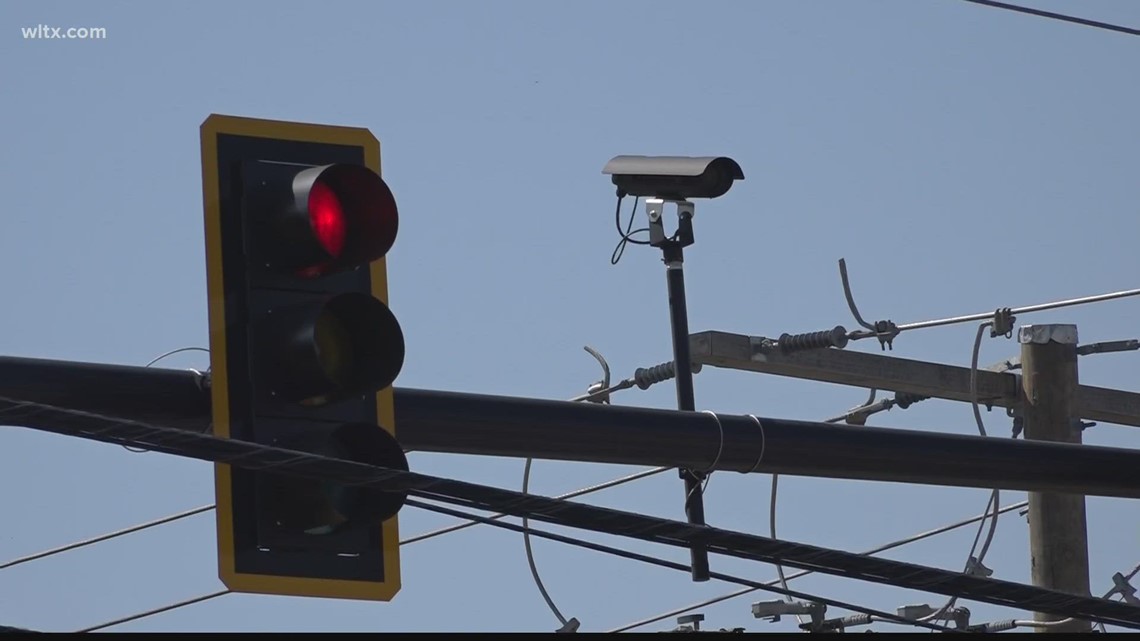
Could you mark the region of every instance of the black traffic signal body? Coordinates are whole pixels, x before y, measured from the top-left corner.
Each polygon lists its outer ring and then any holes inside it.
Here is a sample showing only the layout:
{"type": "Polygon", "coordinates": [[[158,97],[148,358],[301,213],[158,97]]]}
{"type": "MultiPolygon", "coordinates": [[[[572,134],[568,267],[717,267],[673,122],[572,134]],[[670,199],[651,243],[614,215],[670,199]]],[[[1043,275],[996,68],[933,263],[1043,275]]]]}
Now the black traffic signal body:
{"type": "MultiPolygon", "coordinates": [[[[212,115],[201,127],[206,234],[214,432],[221,436],[405,469],[408,464],[396,440],[391,385],[403,365],[404,343],[399,324],[388,308],[385,255],[396,238],[398,218],[395,200],[380,175],[379,143],[367,130],[212,115]]],[[[400,588],[397,518],[404,496],[251,471],[220,464],[216,468],[219,569],[223,582],[234,591],[389,601],[400,588]]]]}

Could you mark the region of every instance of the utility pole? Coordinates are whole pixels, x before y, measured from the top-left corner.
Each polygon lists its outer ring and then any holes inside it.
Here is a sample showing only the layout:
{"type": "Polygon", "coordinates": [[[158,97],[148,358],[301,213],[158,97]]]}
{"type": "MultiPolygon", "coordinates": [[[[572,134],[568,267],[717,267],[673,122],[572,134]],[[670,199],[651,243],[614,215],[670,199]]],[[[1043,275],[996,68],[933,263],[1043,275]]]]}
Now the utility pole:
{"type": "MultiPolygon", "coordinates": [[[[1074,425],[1075,396],[1078,385],[1077,349],[1077,329],[1074,324],[1023,325],[1020,330],[1025,439],[1078,444],[1082,441],[1080,428],[1074,425]]],[[[1090,597],[1089,567],[1085,499],[1083,495],[1042,492],[1030,492],[1027,497],[1033,585],[1090,597]]],[[[1091,633],[1091,625],[1087,621],[1073,620],[1058,625],[1036,628],[1037,632],[1091,633]]],[[[1041,622],[1058,621],[1060,617],[1037,612],[1034,620],[1041,622]]]]}

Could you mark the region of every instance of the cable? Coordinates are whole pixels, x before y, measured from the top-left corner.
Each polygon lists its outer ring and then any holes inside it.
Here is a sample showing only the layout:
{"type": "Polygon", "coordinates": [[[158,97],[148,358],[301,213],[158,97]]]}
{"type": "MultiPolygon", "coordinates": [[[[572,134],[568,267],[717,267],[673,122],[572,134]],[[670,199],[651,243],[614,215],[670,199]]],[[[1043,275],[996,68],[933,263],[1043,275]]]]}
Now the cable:
{"type": "MultiPolygon", "coordinates": [[[[559,495],[554,498],[563,499],[570,499],[613,487],[671,470],[676,469],[672,467],[656,467],[602,483],[559,495]]],[[[473,521],[465,522],[442,528],[419,535],[414,536],[401,542],[401,545],[409,544],[478,525],[480,523],[473,521]]],[[[503,513],[497,513],[491,518],[496,519],[505,518],[509,514],[503,513]]]]}
{"type": "Polygon", "coordinates": [[[971,3],[1023,13],[1102,29],[1133,35],[1140,35],[1140,30],[1098,21],[1016,5],[990,0],[963,0],[971,3]]]}
{"type": "Polygon", "coordinates": [[[1140,573],[1140,563],[1127,575],[1125,575],[1125,581],[1129,581],[1139,573],[1140,573]]]}
{"type": "Polygon", "coordinates": [[[75,631],[78,633],[88,633],[140,619],[186,606],[198,603],[218,597],[230,594],[230,590],[227,589],[175,603],[107,622],[94,626],[75,631]]]}
{"type": "Polygon", "coordinates": [[[647,515],[521,493],[509,490],[351,461],[113,417],[0,397],[0,412],[33,411],[38,418],[34,429],[109,443],[143,445],[160,452],[240,467],[375,489],[482,510],[494,510],[558,525],[629,537],[686,549],[698,541],[714,553],[768,564],[779,558],[786,565],[870,582],[964,598],[994,604],[1140,629],[1140,608],[1118,602],[1103,600],[997,579],[974,576],[915,564],[864,556],[833,549],[660,518],[647,515]]]}
{"type": "MultiPolygon", "coordinates": [[[[1009,309],[1009,313],[1016,315],[1048,310],[1071,306],[1100,302],[1133,296],[1140,295],[1140,288],[1109,293],[1009,309]]],[[[994,317],[994,312],[987,312],[898,325],[894,329],[896,333],[909,330],[930,328],[975,321],[982,321],[994,317]]],[[[856,340],[878,336],[876,332],[869,330],[861,331],[857,330],[850,333],[849,340],[856,340]]]]}
{"type": "MultiPolygon", "coordinates": [[[[563,499],[581,496],[627,483],[674,469],[670,467],[656,467],[576,490],[557,496],[563,499]]],[[[220,592],[202,597],[183,601],[156,609],[89,628],[85,631],[100,629],[175,609],[181,607],[194,604],[226,593],[220,592]]],[[[399,542],[401,546],[408,545],[481,524],[483,520],[468,519],[461,523],[410,537],[399,542]]],[[[31,560],[77,547],[77,544],[11,562],[0,568],[31,560]]],[[[160,524],[158,521],[117,533],[119,535],[160,524]]],[[[485,518],[493,521],[509,516],[503,512],[485,518]]],[[[198,509],[202,511],[206,511],[216,506],[210,505],[198,509]]],[[[167,519],[182,518],[181,514],[167,519]]],[[[90,543],[98,542],[91,539],[90,543]]],[[[89,542],[79,544],[84,545],[89,542]]]]}
{"type": "Polygon", "coordinates": [[[153,527],[169,523],[215,509],[214,505],[203,506],[117,531],[105,534],[89,539],[83,540],[52,549],[36,553],[0,564],[0,570],[8,568],[28,562],[52,556],[57,554],[102,542],[153,527]]]}
{"type": "MultiPolygon", "coordinates": [[[[554,602],[547,590],[539,574],[535,560],[529,532],[529,520],[525,515],[522,519],[524,548],[530,572],[538,590],[551,611],[565,629],[572,625],[576,631],[579,624],[576,618],[566,619],[554,602]]],[[[598,402],[609,402],[610,380],[611,374],[609,366],[605,358],[596,350],[587,345],[583,348],[596,359],[603,370],[603,380],[597,385],[608,393],[598,402]]],[[[533,463],[533,458],[527,457],[525,461],[522,484],[522,493],[527,495],[533,463]]],[[[595,399],[591,393],[571,401],[587,402],[595,399]]],[[[631,378],[628,382],[631,388],[636,380],[631,378]]],[[[714,467],[719,458],[719,454],[711,467],[714,467]]],[[[723,427],[722,429],[722,448],[723,446],[723,427]]],[[[620,196],[619,198],[619,214],[620,212],[620,196]]],[[[632,226],[632,214],[630,224],[632,226]]],[[[620,233],[620,221],[618,229],[620,233]]]]}
{"type": "MultiPolygon", "coordinates": [[[[215,509],[216,505],[210,504],[136,525],[120,530],[22,557],[0,564],[0,570],[98,543],[175,521],[215,509]]],[[[554,498],[567,499],[582,496],[652,476],[676,468],[668,467],[656,467],[558,495],[554,498]]],[[[401,540],[399,545],[407,545],[478,525],[478,521],[468,521],[417,535],[401,540]]],[[[497,519],[507,517],[506,513],[498,513],[490,518],[497,519]]]]}
{"type": "MultiPolygon", "coordinates": [[[[934,630],[948,632],[958,631],[944,626],[908,620],[892,614],[825,597],[774,587],[754,581],[717,572],[710,572],[710,578],[748,586],[752,589],[765,591],[796,598],[818,602],[844,609],[879,617],[896,622],[924,627],[934,630]]],[[[687,565],[575,538],[532,529],[532,535],[570,545],[680,571],[689,572],[691,568],[687,565]]],[[[492,520],[488,518],[423,502],[410,498],[405,504],[417,508],[467,519],[478,520],[494,527],[516,531],[522,531],[522,527],[515,524],[492,520]]]]}
{"type": "MultiPolygon", "coordinates": [[[[712,462],[707,469],[707,470],[701,473],[705,477],[702,483],[698,486],[694,486],[694,491],[699,487],[701,495],[704,495],[710,482],[715,469],[723,454],[725,441],[723,424],[716,413],[710,410],[701,410],[701,412],[710,415],[715,421],[717,425],[719,434],[719,442],[717,452],[712,462]]],[[[763,446],[756,465],[759,466],[759,460],[763,454],[763,446]]],[[[764,442],[762,425],[761,427],[762,443],[764,442]]],[[[753,417],[756,421],[759,426],[759,421],[753,417]]]]}
{"type": "MultiPolygon", "coordinates": [[[[1050,628],[1068,624],[1076,620],[1074,617],[1068,617],[1063,619],[1050,621],[1022,620],[1010,620],[990,622],[976,627],[980,628],[984,632],[998,632],[1016,628],[1017,627],[1040,628],[1050,628]]],[[[1110,599],[1116,589],[1111,589],[1101,597],[1105,599],[1110,599]]],[[[1108,633],[1103,622],[1098,622],[1102,633],[1108,633]]],[[[970,626],[972,629],[976,626],[970,626]]]]}
{"type": "MultiPolygon", "coordinates": [[[[961,528],[984,519],[989,512],[983,514],[904,538],[860,553],[861,555],[870,556],[961,528]]],[[[693,610],[751,593],[756,590],[752,588],[726,594],[704,601],[663,613],[647,619],[640,620],[617,629],[610,630],[607,632],[622,632],[652,623],[693,610]]],[[[1024,501],[1001,509],[998,513],[1003,514],[1026,506],[1028,502],[1024,501]]],[[[804,570],[789,575],[786,580],[791,580],[815,573],[811,570],[804,570]]],[[[769,586],[780,584],[780,578],[765,583],[769,586]]]]}
{"type": "MultiPolygon", "coordinates": [[[[533,554],[530,535],[529,518],[522,516],[522,532],[525,551],[529,568],[534,581],[541,595],[554,615],[564,627],[569,622],[555,604],[545,587],[539,575],[533,554]]],[[[528,494],[529,479],[532,466],[533,458],[527,458],[525,463],[522,490],[522,494],[528,494]]]]}
{"type": "MultiPolygon", "coordinates": [[[[770,504],[769,517],[770,535],[773,540],[777,539],[776,528],[776,514],[778,483],[779,474],[773,473],[771,477],[770,504]]],[[[874,405],[877,389],[871,389],[868,400],[862,405],[840,416],[829,419],[824,422],[837,423],[844,420],[849,416],[858,411],[874,405]]],[[[863,323],[847,285],[847,276],[844,261],[840,260],[840,265],[849,304],[853,313],[856,317],[858,322],[863,323]]],[[[781,587],[788,589],[787,582],[782,564],[777,560],[775,566],[781,587]]],[[[804,624],[801,615],[796,614],[797,623],[804,624]]],[[[759,420],[755,416],[751,417],[759,424],[759,420]]]]}
{"type": "Polygon", "coordinates": [[[615,213],[615,223],[620,239],[611,256],[611,265],[617,265],[623,255],[627,243],[639,245],[650,245],[649,241],[634,239],[632,235],[650,230],[647,227],[631,231],[635,218],[640,196],[636,196],[630,214],[629,221],[624,232],[621,227],[620,220],[621,205],[624,198],[625,194],[619,190],[617,199],[617,203],[615,213]]]}
{"type": "MultiPolygon", "coordinates": [[[[154,358],[143,367],[148,368],[165,358],[175,354],[191,351],[201,351],[209,354],[209,349],[191,346],[176,349],[166,352],[154,358]]],[[[145,453],[149,450],[136,448],[123,444],[123,448],[132,453],[145,453]]],[[[191,370],[199,374],[201,373],[196,370],[191,370]]]]}
{"type": "MultiPolygon", "coordinates": [[[[994,327],[994,322],[984,322],[979,325],[972,350],[970,381],[970,398],[972,410],[980,435],[988,436],[980,410],[977,386],[977,377],[979,369],[979,360],[981,341],[985,329],[994,327]]],[[[992,505],[994,513],[990,520],[990,525],[981,549],[978,553],[976,563],[980,565],[983,561],[989,549],[995,535],[998,521],[996,515],[1000,507],[1000,488],[994,488],[990,501],[987,505],[987,513],[992,505]]],[[[979,524],[979,530],[972,545],[969,555],[972,558],[981,530],[982,524],[979,524]]],[[[1004,326],[1012,323],[1012,316],[1007,315],[1008,323],[1002,322],[1004,326]]],[[[967,563],[967,569],[970,563],[969,557],[967,563]]]]}
{"type": "MultiPolygon", "coordinates": [[[[766,438],[764,428],[759,418],[750,414],[748,416],[755,422],[760,430],[761,443],[760,450],[756,461],[751,469],[747,473],[749,474],[757,472],[758,469],[763,460],[766,449],[766,438]]],[[[723,439],[723,431],[722,433],[722,441],[723,439]]]]}
{"type": "MultiPolygon", "coordinates": [[[[778,480],[779,474],[773,473],[771,479],[769,522],[770,535],[773,540],[777,540],[776,529],[776,525],[778,480]]],[[[788,589],[787,579],[784,570],[783,566],[778,560],[775,564],[779,583],[784,590],[788,589]]],[[[794,615],[799,624],[803,623],[802,617],[798,614],[794,615]]],[[[788,601],[792,602],[792,597],[788,596],[788,601]]]]}
{"type": "Polygon", "coordinates": [[[161,360],[175,354],[190,351],[200,351],[209,354],[210,350],[206,348],[190,346],[192,347],[184,347],[169,351],[156,357],[146,364],[144,367],[150,367],[161,360]]]}
{"type": "MultiPolygon", "coordinates": [[[[995,512],[990,521],[990,526],[980,552],[974,556],[985,525],[985,518],[979,523],[979,527],[967,556],[965,571],[970,571],[972,566],[978,566],[982,564],[996,532],[997,522],[996,512],[1000,507],[1000,488],[994,488],[987,503],[985,515],[990,513],[991,507],[995,512]]],[[[971,407],[980,435],[986,437],[987,433],[980,411],[977,388],[977,378],[981,343],[985,330],[994,328],[994,321],[985,321],[978,326],[972,349],[969,385],[971,407]]],[[[957,602],[957,596],[952,596],[944,605],[933,613],[922,618],[922,620],[937,620],[951,610],[957,602]]],[[[1008,318],[1012,323],[1012,317],[1008,318]]]]}

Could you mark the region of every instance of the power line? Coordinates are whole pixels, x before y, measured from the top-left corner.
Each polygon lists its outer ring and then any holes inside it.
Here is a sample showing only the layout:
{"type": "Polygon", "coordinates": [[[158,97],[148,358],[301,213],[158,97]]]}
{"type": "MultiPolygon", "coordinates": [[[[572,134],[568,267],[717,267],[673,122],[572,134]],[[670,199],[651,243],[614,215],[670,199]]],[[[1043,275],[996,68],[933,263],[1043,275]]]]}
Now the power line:
{"type": "MultiPolygon", "coordinates": [[[[0,565],[0,570],[17,565],[97,543],[167,523],[215,509],[216,505],[207,505],[121,530],[19,558],[0,565]]],[[[641,471],[559,495],[555,498],[567,499],[582,496],[658,474],[676,468],[666,467],[659,467],[641,471]]],[[[107,622],[82,631],[90,631],[110,627],[201,602],[228,593],[228,591],[221,591],[201,597],[197,597],[107,622]]],[[[509,516],[503,512],[476,520],[468,519],[464,522],[416,535],[400,541],[401,546],[407,545],[426,540],[481,524],[484,518],[496,520],[509,516]]]]}
{"type": "Polygon", "coordinates": [[[1058,20],[1133,35],[1140,35],[1140,30],[1113,24],[1028,7],[990,0],[964,0],[964,1],[985,6],[997,8],[1058,20]]]}
{"type": "MultiPolygon", "coordinates": [[[[623,632],[659,621],[674,616],[754,592],[753,588],[740,590],[659,614],[649,618],[641,620],[607,631],[612,633],[623,632]]],[[[988,511],[984,513],[955,523],[930,530],[865,551],[861,555],[870,556],[948,532],[983,520],[993,514],[988,511]]],[[[996,514],[1001,514],[1028,506],[1027,500],[1001,508],[996,514]]],[[[804,570],[789,575],[784,579],[788,581],[815,573],[811,570],[804,570]]],[[[780,578],[764,583],[769,587],[781,584],[780,578]]]]}
{"type": "MultiPolygon", "coordinates": [[[[519,532],[527,531],[533,536],[660,566],[688,572],[689,566],[604,545],[499,521],[500,514],[488,517],[457,511],[411,499],[407,501],[407,505],[463,519],[472,525],[484,524],[519,532]]],[[[796,598],[806,599],[873,616],[879,616],[891,621],[943,631],[957,631],[940,625],[912,621],[887,613],[838,600],[772,586],[713,571],[710,576],[715,579],[749,586],[748,592],[762,590],[796,598]]],[[[97,631],[206,601],[232,593],[227,589],[188,599],[106,622],[76,631],[81,633],[97,631]]],[[[416,537],[411,542],[424,539],[416,537]]],[[[804,572],[791,578],[808,573],[804,572]]],[[[409,542],[404,540],[401,545],[409,542]]]]}
{"type": "MultiPolygon", "coordinates": [[[[675,469],[671,467],[656,467],[607,481],[602,483],[559,495],[554,498],[560,499],[570,499],[613,487],[675,469]]],[[[445,527],[423,534],[414,536],[401,542],[401,545],[412,543],[468,528],[480,524],[480,521],[469,520],[465,522],[445,527]]],[[[510,515],[501,512],[488,517],[497,520],[510,515]]]]}
{"type": "Polygon", "coordinates": [[[863,556],[847,552],[622,511],[405,471],[385,468],[313,454],[39,404],[0,398],[0,402],[9,404],[8,410],[31,410],[40,417],[36,429],[118,444],[142,445],[161,452],[238,466],[256,471],[265,470],[385,491],[406,492],[411,496],[482,510],[497,511],[550,523],[685,548],[698,541],[717,554],[769,563],[779,560],[789,566],[878,583],[948,595],[994,604],[1140,629],[1140,607],[979,576],[973,576],[915,564],[863,556]]]}
{"type": "MultiPolygon", "coordinates": [[[[607,489],[674,469],[669,467],[659,467],[645,470],[559,495],[557,498],[565,499],[577,497],[607,489]]],[[[489,520],[494,522],[509,515],[502,513],[498,513],[488,517],[470,518],[463,516],[464,522],[410,537],[399,542],[401,547],[481,524],[489,520]]],[[[228,591],[222,591],[199,597],[193,598],[98,625],[81,631],[90,631],[104,628],[166,612],[185,606],[195,604],[228,593],[228,591]]],[[[118,536],[197,513],[215,509],[214,504],[185,513],[118,532],[112,535],[118,536]]],[[[11,562],[1,568],[72,549],[81,545],[73,544],[11,562]]],[[[99,541],[93,539],[80,544],[84,545],[99,541]]],[[[98,537],[103,540],[113,536],[98,537]]]]}
{"type": "Polygon", "coordinates": [[[129,622],[190,605],[198,603],[218,597],[230,594],[230,590],[226,589],[175,603],[107,622],[95,626],[75,631],[78,633],[84,633],[96,631],[129,622]]]}
{"type": "Polygon", "coordinates": [[[215,505],[206,505],[183,512],[167,516],[156,520],[143,523],[88,539],[79,541],[55,548],[25,556],[0,564],[0,570],[8,568],[28,562],[48,557],[64,552],[80,548],[102,542],[157,526],[169,523],[214,509],[215,505]]]}
{"type": "MultiPolygon", "coordinates": [[[[16,559],[0,566],[0,570],[23,563],[43,558],[178,520],[214,509],[216,505],[208,505],[107,534],[16,559]]],[[[673,469],[669,467],[659,467],[641,471],[559,495],[557,498],[567,499],[582,496],[651,476],[673,469]]],[[[193,598],[107,622],[81,631],[86,632],[114,626],[191,605],[226,594],[228,590],[193,598]]],[[[407,545],[426,540],[481,524],[485,519],[496,520],[509,516],[503,512],[478,519],[467,519],[463,522],[407,538],[399,542],[401,546],[407,545]]]]}
{"type": "MultiPolygon", "coordinates": [[[[1067,307],[1100,302],[1140,295],[1140,289],[1132,289],[1108,293],[1026,306],[1009,309],[1010,314],[1018,315],[1067,307]]],[[[902,324],[893,327],[891,335],[910,330],[930,328],[975,321],[983,321],[994,317],[994,312],[991,311],[902,324]]],[[[872,330],[855,330],[849,333],[850,340],[858,340],[863,338],[876,337],[885,334],[872,330]]],[[[964,0],[970,2],[977,0],[964,0]]]]}
{"type": "MultiPolygon", "coordinates": [[[[562,543],[650,564],[686,572],[691,571],[688,565],[596,543],[505,522],[497,521],[484,517],[410,499],[405,504],[417,508],[467,519],[477,520],[482,523],[518,532],[529,531],[531,535],[562,543]]],[[[918,626],[939,631],[954,632],[958,630],[939,625],[909,620],[899,616],[834,599],[782,588],[718,572],[710,572],[710,577],[719,580],[748,586],[752,589],[766,591],[790,597],[804,599],[874,616],[880,616],[895,622],[918,626]]]]}
{"type": "MultiPolygon", "coordinates": [[[[211,504],[168,516],[88,539],[79,541],[19,558],[0,564],[0,570],[116,538],[122,536],[169,523],[215,509],[215,505],[211,504]]],[[[661,473],[676,468],[658,467],[641,471],[556,496],[555,498],[566,499],[582,496],[661,473]]],[[[401,541],[399,545],[407,545],[471,527],[480,523],[468,520],[468,521],[410,537],[401,541]]],[[[499,513],[490,518],[505,518],[507,514],[499,513]]]]}

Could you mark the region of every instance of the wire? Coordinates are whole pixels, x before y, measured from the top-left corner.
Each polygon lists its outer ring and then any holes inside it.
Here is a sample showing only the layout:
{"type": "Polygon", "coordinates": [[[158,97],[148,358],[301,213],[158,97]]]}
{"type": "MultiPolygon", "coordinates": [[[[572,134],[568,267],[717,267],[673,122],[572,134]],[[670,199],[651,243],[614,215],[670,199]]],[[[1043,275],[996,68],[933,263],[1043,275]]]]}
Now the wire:
{"type": "Polygon", "coordinates": [[[1140,30],[1098,21],[1021,6],[990,0],[963,0],[971,3],[1023,13],[1103,29],[1133,35],[1140,35],[1140,30]]]}
{"type": "MultiPolygon", "coordinates": [[[[769,519],[771,539],[777,539],[776,526],[778,481],[779,475],[773,472],[771,481],[769,519]]],[[[864,324],[851,295],[846,270],[845,263],[841,258],[840,266],[844,287],[852,313],[856,316],[857,321],[864,324]]],[[[877,390],[872,387],[867,401],[860,406],[851,410],[840,416],[829,419],[824,422],[835,423],[843,421],[849,416],[874,404],[877,390]]],[[[788,589],[787,582],[782,564],[777,560],[775,564],[780,584],[784,589],[788,589]]],[[[804,624],[801,615],[796,614],[797,623],[804,624]]],[[[751,417],[759,424],[759,420],[755,416],[751,417]]]]}
{"type": "Polygon", "coordinates": [[[140,524],[121,530],[105,534],[93,538],[75,542],[56,548],[36,553],[0,564],[0,570],[8,568],[28,562],[48,557],[64,552],[84,547],[150,528],[169,523],[215,509],[215,505],[207,505],[164,517],[156,520],[140,524]]]}
{"type": "MultiPolygon", "coordinates": [[[[748,586],[752,589],[761,590],[796,598],[818,602],[844,609],[879,617],[896,622],[924,627],[934,630],[948,632],[957,632],[957,630],[943,626],[904,619],[903,617],[837,600],[796,591],[786,590],[750,580],[717,572],[710,572],[710,577],[719,580],[748,586]]],[[[531,533],[535,536],[570,545],[663,567],[686,572],[691,571],[688,565],[588,541],[544,531],[531,529],[531,533]]],[[[522,527],[511,523],[496,521],[476,515],[412,499],[405,504],[417,508],[467,519],[478,520],[492,526],[521,532],[522,527]]]]}
{"type": "MultiPolygon", "coordinates": [[[[541,595],[554,615],[564,627],[569,622],[555,604],[545,587],[541,579],[534,559],[531,541],[531,531],[528,517],[522,516],[522,530],[524,546],[529,568],[534,581],[541,595]]],[[[525,463],[522,490],[522,494],[527,494],[533,458],[527,458],[525,463]]]]}
{"type": "MultiPolygon", "coordinates": [[[[539,574],[535,560],[529,532],[529,520],[525,515],[522,519],[524,548],[530,572],[538,590],[552,612],[562,625],[564,629],[572,623],[563,615],[550,596],[539,574]]],[[[601,353],[587,345],[583,348],[596,359],[603,370],[603,379],[600,384],[603,389],[609,389],[611,374],[608,363],[601,353]]],[[[522,484],[522,493],[527,495],[533,464],[533,457],[527,457],[525,461],[522,484]]],[[[577,401],[593,400],[588,393],[586,397],[578,397],[577,401]]],[[[609,402],[608,394],[601,402],[609,402]]],[[[578,625],[577,619],[573,619],[574,627],[578,625]]],[[[619,199],[619,213],[620,211],[620,197],[619,199]]]]}
{"type": "Polygon", "coordinates": [[[712,553],[766,563],[779,559],[790,566],[887,585],[962,597],[1002,606],[1015,607],[1140,629],[1140,607],[997,579],[974,576],[916,564],[857,555],[849,552],[679,521],[535,495],[525,495],[515,491],[260,444],[37,403],[17,401],[0,397],[0,409],[7,413],[32,410],[38,418],[34,429],[110,443],[143,445],[160,452],[240,467],[375,489],[482,510],[494,510],[558,525],[623,536],[685,549],[702,542],[712,553]]]}
{"type": "MultiPolygon", "coordinates": [[[[1016,315],[1099,302],[1140,295],[1140,288],[1109,293],[1009,309],[1009,313],[1016,315]]],[[[983,321],[993,317],[994,311],[986,312],[926,321],[897,325],[895,331],[900,332],[909,330],[930,328],[975,321],[983,321]]],[[[852,331],[849,335],[850,340],[855,340],[877,336],[875,331],[852,331]]]]}
{"type": "MultiPolygon", "coordinates": [[[[656,467],[562,494],[557,497],[563,499],[576,497],[607,489],[674,469],[670,467],[656,467]]],[[[194,604],[224,594],[222,592],[180,602],[97,626],[86,630],[101,629],[122,623],[165,612],[181,607],[194,604]]],[[[410,537],[399,542],[401,547],[481,524],[483,520],[468,519],[461,523],[410,537]]],[[[79,545],[74,545],[32,556],[37,558],[79,547],[79,545]]],[[[161,524],[157,521],[117,533],[119,535],[161,524]]],[[[498,513],[486,518],[490,520],[497,520],[509,516],[504,513],[498,513]]],[[[0,568],[35,559],[29,557],[11,562],[0,568]]],[[[216,507],[211,505],[197,509],[203,512],[216,507]]],[[[167,519],[182,518],[181,514],[167,519]]],[[[96,543],[96,539],[81,544],[96,543]]]]}
{"type": "MultiPolygon", "coordinates": [[[[671,467],[656,467],[602,483],[559,495],[554,498],[565,499],[574,498],[613,487],[675,469],[671,467]]],[[[478,525],[480,523],[473,521],[468,521],[457,524],[412,537],[401,542],[401,545],[409,544],[478,525]]],[[[505,518],[509,514],[503,513],[497,513],[491,518],[496,519],[505,518]]]]}
{"type": "MultiPolygon", "coordinates": [[[[985,527],[985,518],[979,523],[979,527],[967,556],[965,571],[971,571],[971,566],[980,567],[995,535],[998,521],[996,512],[1000,507],[1000,488],[994,488],[987,502],[985,515],[990,513],[992,507],[995,512],[990,521],[990,526],[980,552],[974,556],[983,531],[985,527]]],[[[985,330],[995,327],[993,321],[986,321],[978,325],[971,353],[971,364],[969,382],[970,401],[973,415],[980,435],[986,437],[987,433],[980,410],[977,387],[977,380],[981,343],[985,330]]],[[[942,607],[933,613],[921,618],[925,620],[935,620],[943,616],[953,608],[957,601],[958,596],[952,596],[942,607]]]]}
{"type": "Polygon", "coordinates": [[[1125,581],[1129,581],[1139,573],[1140,573],[1140,564],[1138,564],[1129,574],[1125,576],[1125,581]]]}
{"type": "MultiPolygon", "coordinates": [[[[699,485],[695,485],[690,495],[699,488],[700,494],[703,497],[711,480],[713,473],[723,454],[725,438],[723,425],[718,415],[714,412],[710,410],[701,410],[701,412],[710,415],[716,422],[719,434],[719,441],[717,453],[712,461],[706,471],[699,473],[705,477],[699,485]]],[[[763,445],[756,465],[759,466],[759,458],[762,458],[763,452],[763,445]]],[[[763,428],[761,425],[761,433],[762,443],[764,443],[763,428]]],[[[759,424],[759,420],[753,417],[757,424],[759,424]]]]}
{"type": "MultiPolygon", "coordinates": [[[[143,367],[148,368],[165,358],[175,354],[191,351],[201,351],[209,354],[209,349],[199,347],[191,346],[176,349],[166,352],[154,358],[143,367]]],[[[131,453],[145,453],[149,451],[142,448],[134,448],[128,445],[121,446],[131,453]]],[[[197,373],[197,370],[192,370],[197,373]]]]}
{"type": "Polygon", "coordinates": [[[150,367],[161,360],[175,354],[190,351],[200,351],[209,354],[210,350],[206,348],[191,346],[193,347],[184,347],[169,351],[156,357],[146,364],[144,367],[150,367]]]}
{"type": "MultiPolygon", "coordinates": [[[[861,555],[870,556],[961,528],[984,519],[989,512],[970,518],[894,541],[860,553],[861,555]]],[[[622,632],[649,624],[693,610],[751,593],[757,590],[750,588],[722,595],[711,599],[673,610],[614,629],[607,632],[622,632]]],[[[1001,509],[998,513],[1002,514],[1016,510],[1027,505],[1027,500],[1001,509]]],[[[787,580],[791,580],[816,573],[812,570],[803,570],[787,576],[787,580]]],[[[776,579],[765,583],[769,586],[780,584],[780,580],[776,579]]]]}
{"type": "MultiPolygon", "coordinates": [[[[215,509],[215,505],[211,504],[137,525],[118,531],[15,559],[0,565],[0,570],[13,566],[94,544],[215,509]]],[[[560,499],[575,498],[675,469],[671,467],[656,467],[555,496],[560,499]]],[[[400,545],[407,545],[471,527],[480,524],[471,520],[407,538],[401,541],[400,545]]],[[[491,518],[504,518],[508,514],[500,513],[491,518]]]]}
{"type": "Polygon", "coordinates": [[[149,610],[94,626],[75,631],[78,633],[88,633],[144,618],[186,606],[198,603],[218,597],[230,594],[230,590],[228,589],[192,598],[172,604],[149,610]]]}
{"type": "Polygon", "coordinates": [[[650,245],[649,241],[634,239],[632,235],[650,230],[647,227],[631,231],[634,221],[640,196],[636,196],[630,214],[629,221],[624,232],[621,227],[620,220],[621,205],[624,198],[625,194],[619,191],[615,213],[615,223],[620,239],[611,256],[611,265],[617,265],[623,255],[627,243],[639,245],[650,245]]]}
{"type": "MultiPolygon", "coordinates": [[[[1063,619],[1050,621],[1022,620],[1011,620],[992,622],[984,625],[986,631],[1001,631],[1018,627],[1041,628],[1050,628],[1068,624],[1078,620],[1073,617],[1068,617],[1063,619]]],[[[1115,591],[1115,587],[1106,592],[1102,598],[1109,600],[1115,591]]],[[[1103,622],[1098,622],[1102,633],[1108,633],[1103,622]]]]}
{"type": "MultiPolygon", "coordinates": [[[[980,435],[988,436],[980,410],[977,386],[978,367],[982,335],[987,328],[993,328],[994,322],[984,322],[979,325],[972,350],[970,381],[970,398],[972,410],[980,435]]],[[[991,504],[995,513],[990,520],[990,525],[981,549],[978,553],[977,564],[982,563],[994,538],[998,521],[996,515],[1000,507],[1000,489],[995,487],[986,509],[988,512],[991,504]]],[[[973,556],[976,544],[981,531],[981,524],[979,524],[979,531],[974,540],[969,556],[973,556]]]]}

